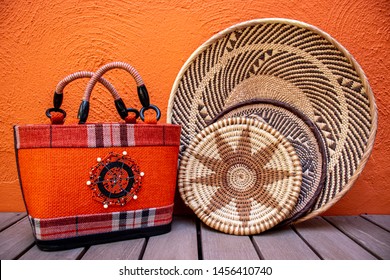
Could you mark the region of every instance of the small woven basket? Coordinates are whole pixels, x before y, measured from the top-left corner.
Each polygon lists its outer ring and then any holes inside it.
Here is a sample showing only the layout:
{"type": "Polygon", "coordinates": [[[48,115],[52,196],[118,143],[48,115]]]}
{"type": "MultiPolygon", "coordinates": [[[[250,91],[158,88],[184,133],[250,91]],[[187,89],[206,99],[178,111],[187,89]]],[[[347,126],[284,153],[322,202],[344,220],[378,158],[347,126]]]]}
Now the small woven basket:
{"type": "Polygon", "coordinates": [[[292,211],[284,221],[278,225],[283,226],[292,222],[302,217],[309,211],[316,201],[324,186],[324,182],[326,177],[326,150],[324,140],[315,124],[303,114],[287,104],[278,101],[259,99],[255,99],[245,102],[239,103],[223,111],[214,118],[212,122],[222,119],[236,117],[240,117],[253,118],[261,122],[266,123],[278,131],[287,138],[294,148],[300,160],[302,168],[302,178],[301,191],[297,203],[292,211]]]}
{"type": "Polygon", "coordinates": [[[266,124],[253,119],[241,118],[229,118],[217,122],[207,127],[198,134],[188,148],[183,156],[179,171],[178,183],[180,195],[184,201],[204,223],[215,229],[229,234],[242,235],[257,234],[273,227],[285,219],[296,205],[300,191],[302,176],[300,161],[291,143],[282,135],[274,129],[266,124]]]}

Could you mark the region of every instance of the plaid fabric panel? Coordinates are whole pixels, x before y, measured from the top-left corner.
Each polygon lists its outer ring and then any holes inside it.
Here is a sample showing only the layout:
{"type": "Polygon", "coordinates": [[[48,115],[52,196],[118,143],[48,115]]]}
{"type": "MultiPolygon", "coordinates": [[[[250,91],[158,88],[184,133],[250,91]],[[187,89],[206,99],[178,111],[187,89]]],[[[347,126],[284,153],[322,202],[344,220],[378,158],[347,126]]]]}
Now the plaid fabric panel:
{"type": "Polygon", "coordinates": [[[173,208],[173,204],[167,207],[144,209],[140,210],[102,214],[89,215],[51,219],[39,219],[29,216],[36,238],[39,240],[53,240],[76,237],[80,236],[103,233],[125,230],[151,227],[169,224],[172,220],[173,208]]]}
{"type": "Polygon", "coordinates": [[[17,149],[38,148],[81,148],[88,147],[92,148],[99,147],[118,147],[141,146],[174,146],[179,145],[180,139],[180,126],[167,124],[166,125],[130,124],[108,124],[65,125],[26,125],[14,127],[16,145],[17,149]]]}
{"type": "Polygon", "coordinates": [[[104,147],[135,146],[134,131],[134,125],[118,124],[92,124],[87,126],[87,130],[88,140],[87,147],[104,147]]]}
{"type": "Polygon", "coordinates": [[[46,125],[25,125],[23,126],[14,126],[16,146],[17,149],[33,147],[38,148],[50,147],[51,143],[50,142],[51,137],[50,136],[51,132],[50,131],[50,127],[46,125]]]}

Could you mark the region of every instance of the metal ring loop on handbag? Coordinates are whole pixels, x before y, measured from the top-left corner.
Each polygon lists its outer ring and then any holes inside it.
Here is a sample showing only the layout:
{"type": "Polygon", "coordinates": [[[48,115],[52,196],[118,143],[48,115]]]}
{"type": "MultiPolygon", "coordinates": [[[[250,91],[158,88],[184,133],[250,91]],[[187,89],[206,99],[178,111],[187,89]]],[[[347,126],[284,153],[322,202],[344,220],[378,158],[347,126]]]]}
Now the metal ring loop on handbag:
{"type": "Polygon", "coordinates": [[[51,117],[51,112],[59,112],[63,114],[63,117],[65,120],[66,116],[66,112],[63,110],[59,108],[50,108],[46,110],[46,116],[51,119],[52,115],[51,117]]]}
{"type": "Polygon", "coordinates": [[[139,116],[140,118],[140,113],[137,109],[133,108],[127,108],[127,112],[129,113],[133,113],[137,116],[135,118],[136,120],[139,116]]]}
{"type": "Polygon", "coordinates": [[[161,112],[159,108],[157,106],[150,104],[150,105],[146,107],[142,107],[140,111],[140,117],[143,122],[144,120],[144,113],[146,110],[153,109],[156,113],[156,118],[157,122],[159,120],[161,116],[161,112]]]}

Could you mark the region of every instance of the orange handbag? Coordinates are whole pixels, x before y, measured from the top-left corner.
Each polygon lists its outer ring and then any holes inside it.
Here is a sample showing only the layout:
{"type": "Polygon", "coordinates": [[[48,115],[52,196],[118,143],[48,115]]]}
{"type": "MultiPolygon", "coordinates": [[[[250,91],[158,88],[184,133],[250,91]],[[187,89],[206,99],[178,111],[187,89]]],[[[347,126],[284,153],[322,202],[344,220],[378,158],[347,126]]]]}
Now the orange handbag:
{"type": "Polygon", "coordinates": [[[168,124],[157,124],[161,111],[155,106],[150,104],[147,90],[140,76],[132,66],[121,62],[114,62],[104,66],[96,72],[78,72],[67,77],[58,84],[54,97],[54,107],[47,110],[46,114],[51,120],[51,124],[23,125],[14,127],[16,156],[20,182],[25,204],[37,245],[44,250],[52,250],[65,249],[106,242],[149,236],[168,232],[171,226],[176,180],[179,144],[180,140],[180,126],[168,124]],[[115,100],[115,106],[124,122],[116,123],[86,123],[88,117],[90,93],[98,81],[104,84],[111,92],[115,100]],[[136,80],[138,93],[142,106],[140,112],[133,108],[127,108],[113,86],[101,76],[112,68],[121,68],[127,70],[136,80]],[[83,77],[90,77],[78,114],[79,124],[71,125],[64,125],[66,114],[61,108],[64,87],[72,80],[83,77]],[[152,108],[156,113],[156,118],[145,122],[136,121],[138,117],[145,121],[144,111],[152,108]]]}

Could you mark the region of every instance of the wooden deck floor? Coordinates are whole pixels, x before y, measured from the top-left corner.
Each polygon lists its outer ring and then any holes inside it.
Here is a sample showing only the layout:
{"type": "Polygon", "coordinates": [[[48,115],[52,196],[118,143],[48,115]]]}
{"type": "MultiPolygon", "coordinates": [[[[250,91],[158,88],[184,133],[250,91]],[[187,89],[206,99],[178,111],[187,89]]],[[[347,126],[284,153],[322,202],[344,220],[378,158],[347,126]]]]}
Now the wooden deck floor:
{"type": "Polygon", "coordinates": [[[18,259],[27,260],[38,259],[42,260],[55,259],[76,259],[97,260],[110,259],[129,260],[134,259],[139,260],[144,259],[151,260],[155,259],[166,260],[196,260],[200,259],[211,260],[254,260],[258,259],[275,260],[282,259],[286,260],[299,259],[313,260],[320,259],[358,259],[362,260],[381,259],[390,259],[390,215],[374,215],[318,217],[295,226],[274,230],[255,236],[236,236],[220,233],[208,228],[195,219],[190,217],[175,216],[171,232],[163,235],[146,238],[130,240],[69,250],[53,252],[45,252],[40,250],[34,245],[34,241],[29,223],[25,213],[0,213],[0,259],[18,259]]]}

